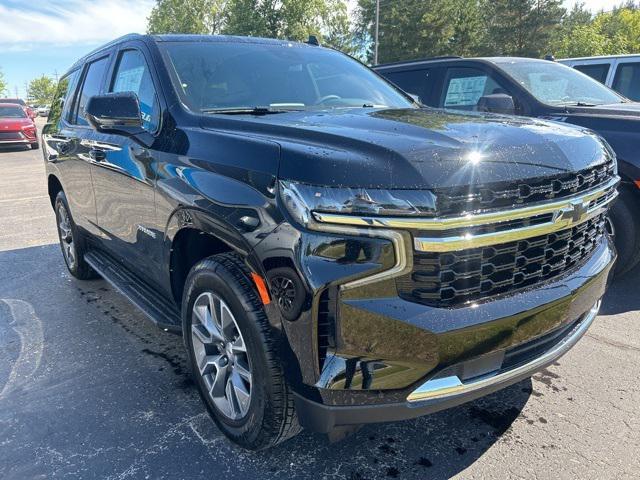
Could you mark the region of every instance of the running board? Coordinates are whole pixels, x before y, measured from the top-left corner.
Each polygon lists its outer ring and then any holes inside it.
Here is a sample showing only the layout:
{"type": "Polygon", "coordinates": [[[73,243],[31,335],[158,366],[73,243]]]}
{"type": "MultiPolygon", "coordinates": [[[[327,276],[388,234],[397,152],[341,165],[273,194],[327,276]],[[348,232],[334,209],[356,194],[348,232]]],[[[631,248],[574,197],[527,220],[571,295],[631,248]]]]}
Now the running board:
{"type": "Polygon", "coordinates": [[[175,304],[163,297],[154,289],[116,262],[108,255],[98,250],[92,249],[84,255],[85,261],[99,274],[120,293],[149,317],[154,324],[163,330],[181,334],[181,319],[180,314],[175,304]]]}

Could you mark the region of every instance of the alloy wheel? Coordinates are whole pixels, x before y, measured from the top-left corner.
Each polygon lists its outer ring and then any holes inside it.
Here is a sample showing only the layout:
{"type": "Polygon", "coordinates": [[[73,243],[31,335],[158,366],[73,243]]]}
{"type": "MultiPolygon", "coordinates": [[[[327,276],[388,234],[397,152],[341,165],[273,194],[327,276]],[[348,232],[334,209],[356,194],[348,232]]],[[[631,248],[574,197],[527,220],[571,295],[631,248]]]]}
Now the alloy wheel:
{"type": "Polygon", "coordinates": [[[252,380],[251,368],[246,346],[236,320],[228,306],[216,293],[204,292],[197,297],[192,310],[191,336],[194,356],[198,372],[207,388],[207,393],[218,410],[228,419],[239,420],[247,414],[250,405],[252,380]]]}
{"type": "Polygon", "coordinates": [[[76,252],[70,218],[64,205],[61,202],[58,207],[58,228],[63,254],[66,262],[70,270],[74,269],[76,265],[76,252]]]}

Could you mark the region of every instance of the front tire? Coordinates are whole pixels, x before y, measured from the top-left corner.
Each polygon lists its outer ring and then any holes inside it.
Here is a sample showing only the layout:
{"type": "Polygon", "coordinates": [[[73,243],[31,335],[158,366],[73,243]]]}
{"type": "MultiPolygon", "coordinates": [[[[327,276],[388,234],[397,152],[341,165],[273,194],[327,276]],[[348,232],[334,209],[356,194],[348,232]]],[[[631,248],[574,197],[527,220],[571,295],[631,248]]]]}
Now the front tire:
{"type": "Polygon", "coordinates": [[[57,195],[54,202],[54,208],[56,216],[57,229],[62,252],[65,263],[70,273],[75,277],[82,280],[89,280],[97,277],[95,271],[85,262],[84,257],[86,250],[85,244],[76,227],[71,216],[66,197],[62,190],[57,195]]]}
{"type": "Polygon", "coordinates": [[[191,370],[203,401],[216,424],[227,437],[242,447],[253,450],[269,448],[297,434],[300,430],[295,412],[293,399],[275,350],[275,340],[260,300],[249,278],[249,272],[240,258],[234,254],[221,254],[202,260],[193,267],[186,281],[182,304],[183,332],[191,370]]]}
{"type": "Polygon", "coordinates": [[[624,188],[621,188],[619,197],[613,206],[610,212],[611,228],[611,232],[618,255],[615,270],[615,275],[620,276],[629,272],[637,265],[640,260],[640,213],[637,211],[640,204],[636,193],[624,188]]]}

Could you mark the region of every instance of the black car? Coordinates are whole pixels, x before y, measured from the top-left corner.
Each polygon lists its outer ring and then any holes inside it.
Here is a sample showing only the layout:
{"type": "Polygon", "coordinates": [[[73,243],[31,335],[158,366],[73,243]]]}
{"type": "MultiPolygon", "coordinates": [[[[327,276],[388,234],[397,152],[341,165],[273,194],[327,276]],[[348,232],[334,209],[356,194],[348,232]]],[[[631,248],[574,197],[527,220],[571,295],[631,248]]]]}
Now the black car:
{"type": "Polygon", "coordinates": [[[512,384],[553,362],[575,344],[595,318],[615,257],[605,226],[605,216],[619,181],[613,152],[595,133],[536,120],[449,113],[421,108],[411,98],[350,57],[315,44],[239,37],[132,35],[110,43],[77,62],[62,79],[43,135],[49,194],[56,216],[63,255],[70,273],[81,280],[103,276],[163,329],[182,333],[195,381],[212,418],[229,438],[247,448],[267,448],[295,434],[303,426],[337,439],[365,423],[406,419],[456,405],[512,384]]]}
{"type": "Polygon", "coordinates": [[[446,57],[434,59],[404,62],[377,66],[376,70],[404,90],[420,97],[421,102],[432,107],[466,111],[482,111],[529,116],[573,124],[594,130],[606,139],[616,153],[621,177],[620,198],[612,208],[608,229],[612,233],[619,256],[616,268],[618,274],[625,274],[640,262],[640,121],[640,103],[632,102],[584,74],[561,64],[545,60],[503,57],[489,58],[471,58],[446,57]]]}

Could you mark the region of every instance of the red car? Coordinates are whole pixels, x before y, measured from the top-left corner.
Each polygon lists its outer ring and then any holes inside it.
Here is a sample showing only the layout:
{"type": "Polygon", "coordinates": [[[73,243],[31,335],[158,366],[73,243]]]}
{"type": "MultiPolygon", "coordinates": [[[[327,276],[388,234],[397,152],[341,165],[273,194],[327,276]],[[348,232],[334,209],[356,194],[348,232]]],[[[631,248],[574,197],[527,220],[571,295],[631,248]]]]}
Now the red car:
{"type": "Polygon", "coordinates": [[[37,112],[26,104],[24,100],[17,98],[0,98],[0,104],[7,104],[7,103],[20,105],[31,119],[35,119],[37,116],[37,112]]]}
{"type": "Polygon", "coordinates": [[[0,103],[0,145],[29,145],[33,150],[39,147],[35,122],[30,118],[21,105],[8,103],[0,103]]]}

